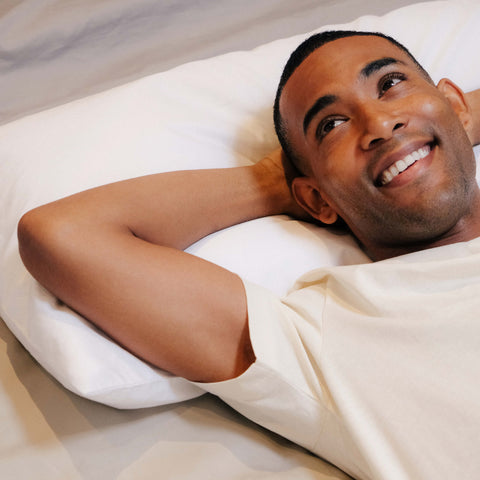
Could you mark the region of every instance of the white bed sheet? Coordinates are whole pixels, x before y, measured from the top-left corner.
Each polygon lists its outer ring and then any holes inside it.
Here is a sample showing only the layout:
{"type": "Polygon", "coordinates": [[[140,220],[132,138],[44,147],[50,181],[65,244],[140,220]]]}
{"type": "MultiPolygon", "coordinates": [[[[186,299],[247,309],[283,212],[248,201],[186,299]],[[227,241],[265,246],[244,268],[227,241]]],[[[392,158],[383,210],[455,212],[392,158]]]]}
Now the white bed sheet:
{"type": "MultiPolygon", "coordinates": [[[[132,2],[125,0],[2,0],[0,8],[0,123],[114,86],[185,62],[234,50],[247,49],[274,39],[308,31],[324,24],[346,22],[366,13],[379,14],[415,2],[407,0],[339,0],[245,0],[241,2],[210,0],[139,0],[132,2]]],[[[210,395],[176,405],[133,411],[120,411],[81,398],[67,391],[38,366],[0,320],[0,479],[146,479],[150,478],[203,480],[209,478],[247,479],[338,479],[349,478],[338,470],[294,445],[254,425],[210,395]]]]}

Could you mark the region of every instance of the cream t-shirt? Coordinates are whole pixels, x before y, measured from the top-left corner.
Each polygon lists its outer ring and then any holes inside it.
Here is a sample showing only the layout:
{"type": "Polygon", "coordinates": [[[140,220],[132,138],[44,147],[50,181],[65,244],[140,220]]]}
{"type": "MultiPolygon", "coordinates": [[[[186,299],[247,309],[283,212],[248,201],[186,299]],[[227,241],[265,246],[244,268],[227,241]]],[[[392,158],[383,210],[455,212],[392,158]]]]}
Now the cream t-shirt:
{"type": "Polygon", "coordinates": [[[201,386],[219,397],[250,419],[309,449],[356,478],[387,480],[479,479],[480,468],[480,238],[470,242],[450,245],[370,264],[318,269],[303,276],[289,295],[281,300],[265,289],[246,282],[251,340],[257,360],[244,374],[232,380],[201,386]]]}

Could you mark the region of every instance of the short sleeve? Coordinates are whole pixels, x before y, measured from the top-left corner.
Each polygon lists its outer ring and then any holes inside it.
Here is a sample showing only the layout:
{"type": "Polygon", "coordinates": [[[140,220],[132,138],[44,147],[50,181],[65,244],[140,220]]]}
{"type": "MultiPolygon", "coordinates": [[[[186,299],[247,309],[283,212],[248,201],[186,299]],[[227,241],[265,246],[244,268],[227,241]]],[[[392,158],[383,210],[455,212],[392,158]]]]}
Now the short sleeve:
{"type": "MultiPolygon", "coordinates": [[[[321,325],[311,325],[311,319],[304,319],[294,306],[297,302],[288,298],[281,299],[263,287],[244,281],[247,296],[250,336],[256,360],[242,375],[230,380],[213,383],[197,383],[200,387],[218,396],[228,404],[251,420],[307,448],[312,450],[322,430],[322,424],[328,412],[324,404],[324,396],[317,371],[318,365],[317,361],[305,347],[304,335],[317,331],[319,354],[321,349],[321,325]]],[[[321,306],[323,301],[320,295],[317,302],[321,306]]],[[[319,323],[321,319],[321,307],[318,311],[319,323]]]]}

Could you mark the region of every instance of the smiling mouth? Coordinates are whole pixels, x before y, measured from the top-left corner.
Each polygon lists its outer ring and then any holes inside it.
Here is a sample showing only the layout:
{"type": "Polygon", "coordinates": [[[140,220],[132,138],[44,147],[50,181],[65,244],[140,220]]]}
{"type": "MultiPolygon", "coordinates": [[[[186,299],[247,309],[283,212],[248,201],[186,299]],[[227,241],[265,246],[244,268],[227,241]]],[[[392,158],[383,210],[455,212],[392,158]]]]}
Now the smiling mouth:
{"type": "Polygon", "coordinates": [[[407,155],[403,158],[398,160],[380,174],[377,182],[379,186],[384,186],[388,184],[396,177],[418,161],[428,156],[431,151],[431,145],[429,144],[407,155]]]}

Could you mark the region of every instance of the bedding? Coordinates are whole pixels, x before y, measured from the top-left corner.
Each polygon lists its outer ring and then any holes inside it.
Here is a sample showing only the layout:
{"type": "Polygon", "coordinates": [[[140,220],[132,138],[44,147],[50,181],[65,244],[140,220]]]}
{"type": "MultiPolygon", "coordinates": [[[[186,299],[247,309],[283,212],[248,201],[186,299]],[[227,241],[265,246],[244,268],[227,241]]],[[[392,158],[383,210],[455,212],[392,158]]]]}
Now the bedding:
{"type": "MultiPolygon", "coordinates": [[[[216,57],[185,64],[165,72],[154,73],[147,60],[158,38],[153,35],[140,60],[135,50],[142,42],[138,19],[150,18],[149,27],[183,19],[182,14],[198,7],[181,1],[150,16],[152,2],[140,2],[136,10],[125,2],[106,2],[90,11],[81,11],[86,19],[79,29],[71,31],[79,6],[55,11],[54,30],[43,31],[41,17],[47,12],[32,10],[20,15],[30,2],[4,4],[0,13],[11,20],[3,51],[14,50],[19,28],[12,19],[15,15],[34,27],[20,59],[9,58],[10,69],[2,78],[12,95],[3,102],[0,135],[0,200],[3,206],[0,235],[0,314],[9,328],[36,360],[69,390],[92,400],[119,408],[155,407],[198,397],[204,392],[198,387],[153,368],[124,351],[34,282],[20,263],[14,230],[21,214],[36,205],[99,184],[154,172],[192,168],[229,167],[253,162],[277,146],[271,120],[271,106],[280,71],[290,51],[308,34],[303,33],[274,41],[251,50],[226,53],[216,57]],[[68,76],[82,68],[68,65],[81,50],[85,32],[104,40],[104,45],[84,50],[92,56],[92,68],[74,83],[68,76]],[[40,82],[19,93],[12,72],[21,72],[30,63],[40,82]],[[58,71],[41,65],[60,61],[54,54],[63,49],[71,54],[58,71]],[[119,39],[117,31],[132,34],[133,40],[122,58],[119,47],[129,43],[119,39]],[[95,24],[99,20],[110,19],[108,35],[95,24]],[[108,68],[121,72],[118,76],[107,75],[108,68]],[[54,33],[58,45],[47,42],[54,33]]],[[[274,469],[275,478],[292,478],[292,470],[301,478],[345,478],[339,471],[322,463],[238,417],[210,395],[174,406],[129,412],[133,431],[147,438],[134,444],[138,451],[116,468],[106,467],[97,456],[88,462],[101,470],[70,465],[82,446],[66,442],[67,455],[54,454],[60,472],[73,471],[72,479],[106,469],[113,478],[148,478],[149,471],[159,471],[151,455],[168,456],[176,439],[197,438],[191,425],[206,424],[207,432],[218,430],[223,443],[230,421],[237,422],[241,431],[234,439],[242,441],[247,425],[254,435],[246,434],[258,459],[234,468],[237,476],[253,477],[255,471],[274,469]],[[164,435],[162,446],[155,442],[155,434],[167,424],[172,432],[164,435]],[[201,416],[212,407],[218,418],[201,416]],[[181,425],[184,412],[188,426],[181,425]]],[[[212,235],[188,249],[282,295],[299,275],[319,265],[351,264],[368,261],[351,238],[284,217],[255,220],[212,235]]],[[[472,62],[479,41],[480,7],[473,0],[426,2],[396,10],[383,16],[364,16],[338,28],[380,30],[403,42],[437,80],[450,75],[465,91],[479,87],[479,66],[472,62]]],[[[106,420],[95,441],[100,447],[103,430],[110,446],[115,443],[113,429],[122,430],[122,440],[131,434],[121,423],[127,415],[66,393],[40,370],[33,384],[23,377],[21,388],[36,392],[33,400],[40,410],[27,412],[30,420],[45,422],[64,439],[69,430],[55,419],[55,408],[45,417],[48,399],[34,384],[46,385],[73,413],[73,431],[82,431],[83,422],[98,424],[104,414],[106,420]]],[[[15,373],[30,361],[2,324],[6,355],[21,360],[1,374],[7,383],[15,382],[15,373]]],[[[182,470],[177,459],[175,478],[202,478],[200,471],[209,472],[208,465],[202,465],[202,457],[209,458],[207,444],[185,449],[200,476],[182,470]]],[[[293,13],[283,4],[277,15],[288,23],[302,9],[328,13],[329,2],[301,2],[293,13]]],[[[217,455],[219,475],[229,478],[232,448],[234,464],[242,455],[232,442],[226,442],[228,452],[217,455]]],[[[326,22],[306,16],[305,33],[326,22]]],[[[268,2],[260,2],[250,15],[268,13],[268,2]]],[[[9,472],[19,472],[17,463],[8,461],[9,472]]],[[[243,15],[236,28],[246,28],[248,18],[243,15]]],[[[6,400],[6,413],[15,410],[14,403],[6,400]]],[[[373,12],[362,3],[358,14],[373,12]]],[[[342,15],[348,2],[336,2],[342,15]]],[[[221,49],[229,48],[230,42],[220,39],[221,49]]],[[[183,22],[187,29],[194,23],[191,18],[183,22]]],[[[116,452],[127,452],[127,447],[117,446],[116,452]]],[[[222,9],[212,7],[218,19],[222,9]]],[[[47,469],[48,458],[41,464],[47,469]]]]}

